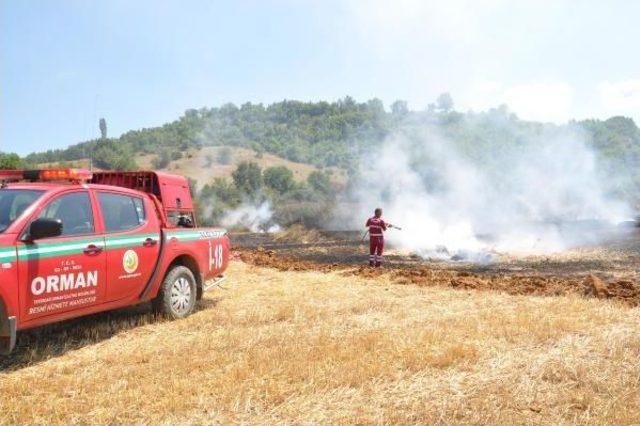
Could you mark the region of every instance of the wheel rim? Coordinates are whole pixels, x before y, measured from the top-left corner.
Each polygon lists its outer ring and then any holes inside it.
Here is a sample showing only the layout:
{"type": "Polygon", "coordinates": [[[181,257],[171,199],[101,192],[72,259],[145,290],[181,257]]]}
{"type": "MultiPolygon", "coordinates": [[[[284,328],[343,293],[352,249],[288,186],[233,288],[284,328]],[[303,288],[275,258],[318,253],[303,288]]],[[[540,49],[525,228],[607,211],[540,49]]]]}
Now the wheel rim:
{"type": "Polygon", "coordinates": [[[185,278],[180,276],[173,284],[171,290],[171,298],[170,298],[172,309],[178,314],[183,314],[189,311],[191,302],[191,296],[192,292],[190,282],[185,278]]]}

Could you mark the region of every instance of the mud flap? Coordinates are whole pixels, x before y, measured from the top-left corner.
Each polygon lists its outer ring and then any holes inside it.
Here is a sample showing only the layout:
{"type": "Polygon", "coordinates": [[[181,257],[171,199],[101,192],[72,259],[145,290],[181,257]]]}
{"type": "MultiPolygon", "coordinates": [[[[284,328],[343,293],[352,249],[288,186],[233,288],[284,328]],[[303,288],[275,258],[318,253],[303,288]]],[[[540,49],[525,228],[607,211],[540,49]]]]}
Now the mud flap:
{"type": "Polygon", "coordinates": [[[16,320],[15,316],[9,317],[0,323],[0,355],[7,355],[11,353],[15,346],[16,342],[16,336],[17,332],[16,328],[16,320]]]}

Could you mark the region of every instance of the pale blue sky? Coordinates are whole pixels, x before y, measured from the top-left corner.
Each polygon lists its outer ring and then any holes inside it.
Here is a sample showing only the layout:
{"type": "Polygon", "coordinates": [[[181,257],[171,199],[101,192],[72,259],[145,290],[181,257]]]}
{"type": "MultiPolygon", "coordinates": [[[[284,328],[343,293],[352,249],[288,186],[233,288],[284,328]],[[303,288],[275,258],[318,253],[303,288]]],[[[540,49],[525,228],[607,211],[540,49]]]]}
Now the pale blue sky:
{"type": "Polygon", "coordinates": [[[158,125],[176,118],[186,109],[249,101],[268,103],[284,99],[333,100],[348,95],[362,101],[378,96],[388,105],[396,99],[407,99],[413,109],[422,109],[441,92],[450,91],[459,109],[481,109],[505,103],[522,118],[562,122],[570,118],[605,117],[622,114],[640,121],[640,56],[637,52],[640,39],[640,2],[614,1],[562,1],[453,0],[436,2],[414,0],[234,1],[86,1],[0,0],[0,150],[23,154],[64,146],[99,136],[98,117],[106,117],[111,137],[128,130],[158,125]]]}

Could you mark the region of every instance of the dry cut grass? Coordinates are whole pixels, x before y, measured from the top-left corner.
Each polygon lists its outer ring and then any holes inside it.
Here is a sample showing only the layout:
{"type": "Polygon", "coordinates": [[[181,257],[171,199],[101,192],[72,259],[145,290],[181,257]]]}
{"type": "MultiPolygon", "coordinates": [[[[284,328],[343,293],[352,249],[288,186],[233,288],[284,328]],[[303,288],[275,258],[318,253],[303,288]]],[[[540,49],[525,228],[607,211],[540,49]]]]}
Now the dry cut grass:
{"type": "Polygon", "coordinates": [[[229,273],[230,288],[208,294],[204,308],[187,320],[167,322],[139,313],[96,316],[68,326],[25,336],[32,345],[30,350],[21,349],[0,374],[0,422],[45,424],[120,423],[208,424],[235,422],[267,424],[418,424],[637,424],[640,420],[640,312],[614,303],[576,297],[531,297],[392,284],[384,277],[373,280],[335,273],[281,272],[234,262],[229,273]]]}

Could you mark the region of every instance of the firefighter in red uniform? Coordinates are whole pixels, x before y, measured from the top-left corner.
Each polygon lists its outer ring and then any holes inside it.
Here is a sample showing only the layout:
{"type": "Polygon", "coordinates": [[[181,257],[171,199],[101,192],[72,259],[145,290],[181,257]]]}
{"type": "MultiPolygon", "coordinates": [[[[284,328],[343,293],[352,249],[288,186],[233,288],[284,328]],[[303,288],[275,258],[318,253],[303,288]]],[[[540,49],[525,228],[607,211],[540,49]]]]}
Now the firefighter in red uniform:
{"type": "Polygon", "coordinates": [[[374,212],[374,216],[368,219],[365,226],[368,230],[370,238],[370,248],[369,265],[373,267],[380,267],[382,262],[382,258],[384,246],[384,237],[383,232],[392,225],[387,224],[382,218],[382,208],[376,208],[374,212]]]}

